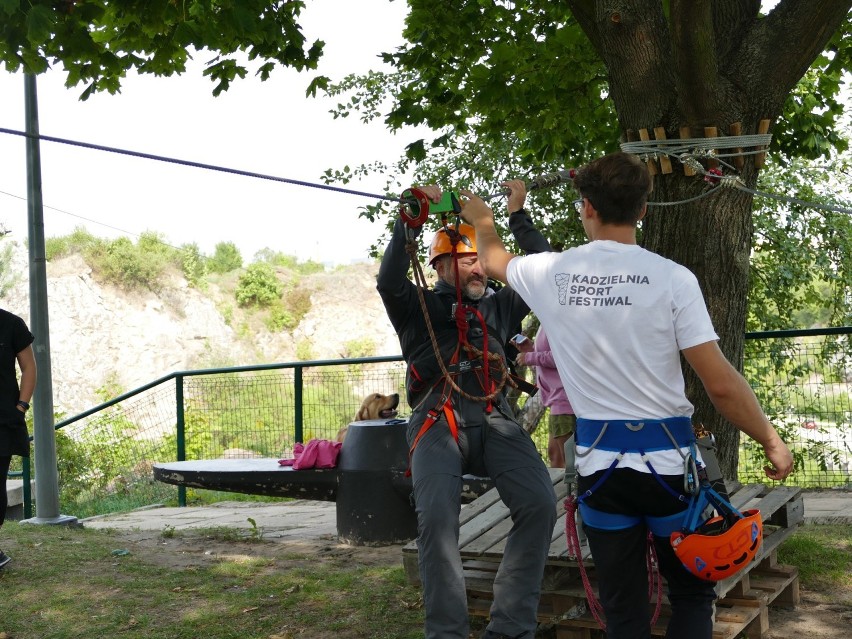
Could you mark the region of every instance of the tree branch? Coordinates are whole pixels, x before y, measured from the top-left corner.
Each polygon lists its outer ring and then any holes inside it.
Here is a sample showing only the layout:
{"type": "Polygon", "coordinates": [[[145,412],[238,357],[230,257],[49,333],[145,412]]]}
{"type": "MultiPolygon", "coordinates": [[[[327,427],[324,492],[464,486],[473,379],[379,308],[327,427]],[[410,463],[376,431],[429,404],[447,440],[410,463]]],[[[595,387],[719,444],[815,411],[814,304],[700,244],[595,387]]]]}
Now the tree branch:
{"type": "Polygon", "coordinates": [[[749,60],[755,80],[751,91],[777,97],[777,108],[765,116],[774,118],[779,114],[784,99],[795,86],[827,44],[849,12],[852,0],[822,0],[815,2],[808,0],[781,0],[765,19],[755,21],[753,27],[743,39],[738,50],[740,58],[749,60]]]}
{"type": "Polygon", "coordinates": [[[568,0],[566,2],[578,24],[589,39],[593,47],[600,57],[604,59],[600,35],[596,27],[595,16],[595,0],[568,0]]]}
{"type": "Polygon", "coordinates": [[[761,5],[761,0],[714,0],[713,5],[713,19],[717,57],[720,67],[728,66],[726,63],[731,52],[738,47],[748,29],[752,28],[754,20],[758,18],[761,5]]]}
{"type": "Polygon", "coordinates": [[[669,61],[670,56],[668,31],[660,0],[611,0],[604,2],[589,0],[567,0],[574,16],[595,47],[608,69],[610,93],[623,128],[650,128],[659,124],[670,109],[675,91],[669,61]]]}

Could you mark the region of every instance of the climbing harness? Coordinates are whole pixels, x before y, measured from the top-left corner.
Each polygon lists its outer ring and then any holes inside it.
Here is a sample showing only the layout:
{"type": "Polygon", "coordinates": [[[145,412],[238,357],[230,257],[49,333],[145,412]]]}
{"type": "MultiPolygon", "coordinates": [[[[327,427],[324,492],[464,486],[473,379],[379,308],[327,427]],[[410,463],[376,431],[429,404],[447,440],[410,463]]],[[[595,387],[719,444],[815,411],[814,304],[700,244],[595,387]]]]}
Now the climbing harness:
{"type": "Polygon", "coordinates": [[[601,602],[594,596],[583,561],[579,523],[584,522],[593,527],[608,529],[627,528],[645,522],[649,529],[646,555],[649,583],[649,601],[657,600],[651,623],[655,623],[661,610],[662,582],[654,545],[654,536],[668,538],[676,555],[690,572],[704,580],[717,581],[733,575],[753,559],[760,545],[762,526],[759,510],[748,510],[740,513],[713,486],[724,486],[715,458],[713,437],[699,425],[693,429],[689,417],[662,420],[646,420],[638,422],[619,420],[602,421],[577,419],[577,432],[565,444],[567,496],[565,500],[567,551],[577,562],[591,613],[602,629],[606,629],[601,602]],[[651,473],[666,490],[681,502],[688,502],[686,510],[667,517],[638,518],[597,511],[582,503],[595,492],[610,475],[627,452],[638,452],[651,473]],[[595,449],[618,452],[614,460],[592,487],[579,496],[577,481],[576,458],[588,455],[595,449]],[[648,451],[673,449],[678,451],[683,460],[684,476],[683,495],[674,491],[656,471],[647,456],[648,451]],[[702,450],[702,464],[696,460],[696,447],[702,450]],[[577,449],[577,445],[586,449],[581,453],[577,449]],[[635,443],[641,438],[641,447],[635,443]]]}
{"type": "Polygon", "coordinates": [[[472,227],[461,222],[462,203],[454,192],[446,192],[439,203],[432,203],[421,189],[411,188],[403,193],[404,202],[400,207],[400,217],[406,226],[406,251],[410,257],[419,304],[422,312],[434,355],[442,375],[433,385],[433,389],[444,382],[440,401],[427,412],[427,416],[412,443],[409,452],[410,458],[422,437],[443,413],[446,418],[454,439],[458,443],[458,431],[451,400],[452,390],[468,400],[485,403],[486,414],[493,410],[493,401],[507,384],[517,386],[511,376],[504,357],[488,350],[488,326],[477,307],[463,302],[458,263],[460,255],[477,253],[472,237],[474,232],[472,227]],[[428,288],[418,257],[418,247],[411,229],[421,227],[430,212],[441,212],[441,225],[430,248],[429,263],[433,264],[438,257],[449,253],[454,271],[456,300],[452,307],[452,319],[455,323],[458,336],[457,344],[448,364],[444,362],[423,292],[428,288]],[[461,373],[478,370],[484,394],[479,396],[464,391],[453,379],[461,373]],[[476,319],[481,327],[483,343],[481,350],[468,341],[469,317],[476,319]],[[449,224],[448,213],[456,214],[455,224],[449,224]],[[496,376],[491,375],[492,366],[496,367],[496,376]],[[482,366],[472,364],[481,359],[482,366]]]}
{"type": "Polygon", "coordinates": [[[481,357],[483,362],[483,388],[487,394],[480,396],[471,395],[459,387],[453,379],[460,371],[450,372],[442,357],[423,292],[428,288],[422,268],[417,258],[418,248],[413,239],[409,239],[406,245],[406,250],[410,256],[419,300],[434,353],[442,374],[441,379],[446,380],[450,387],[464,397],[471,400],[486,403],[490,412],[490,403],[502,390],[507,383],[511,383],[505,361],[498,353],[488,352],[488,329],[483,317],[475,307],[463,303],[458,274],[458,243],[462,241],[461,234],[456,230],[461,224],[457,223],[455,227],[448,225],[444,219],[443,231],[449,236],[452,247],[451,253],[456,280],[456,302],[453,306],[453,317],[458,331],[459,341],[451,361],[452,365],[460,362],[459,354],[463,351],[468,357],[467,361],[473,361],[481,357]],[[467,317],[469,313],[478,319],[483,331],[483,350],[476,348],[467,339],[469,324],[467,317]],[[498,367],[498,377],[492,381],[489,370],[492,363],[498,367]]]}

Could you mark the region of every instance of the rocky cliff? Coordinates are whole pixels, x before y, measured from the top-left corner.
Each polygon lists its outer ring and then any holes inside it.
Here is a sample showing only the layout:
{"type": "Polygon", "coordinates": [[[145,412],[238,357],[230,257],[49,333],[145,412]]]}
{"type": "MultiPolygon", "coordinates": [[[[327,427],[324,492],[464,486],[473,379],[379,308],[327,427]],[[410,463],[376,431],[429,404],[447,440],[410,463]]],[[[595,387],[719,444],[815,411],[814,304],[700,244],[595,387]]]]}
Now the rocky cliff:
{"type": "MultiPolygon", "coordinates": [[[[252,314],[237,308],[232,289],[212,278],[203,291],[189,286],[179,274],[171,275],[159,291],[127,292],[98,282],[87,263],[77,254],[50,262],[47,269],[51,364],[55,412],[71,416],[103,401],[103,394],[127,391],[175,371],[224,366],[233,366],[297,360],[297,346],[301,355],[313,359],[333,359],[349,356],[353,342],[369,345],[370,355],[398,355],[399,345],[374,286],[378,264],[364,263],[299,277],[299,286],[310,291],[311,309],[292,331],[271,332],[252,314]]],[[[16,244],[11,269],[17,281],[0,302],[1,306],[30,322],[27,248],[16,244]]]]}

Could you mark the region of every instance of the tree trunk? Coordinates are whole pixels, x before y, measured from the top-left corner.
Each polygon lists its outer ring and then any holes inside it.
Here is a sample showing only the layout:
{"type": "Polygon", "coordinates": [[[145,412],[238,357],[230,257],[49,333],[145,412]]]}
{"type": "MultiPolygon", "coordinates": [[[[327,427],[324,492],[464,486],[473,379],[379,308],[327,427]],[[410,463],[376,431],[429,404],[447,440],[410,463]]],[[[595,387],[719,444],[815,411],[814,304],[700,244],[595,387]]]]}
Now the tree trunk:
{"type": "MultiPolygon", "coordinates": [[[[645,248],[682,264],[691,270],[699,280],[723,353],[738,370],[742,370],[744,325],[746,321],[749,266],[752,230],[751,211],[752,195],[733,188],[706,184],[701,178],[688,177],[678,168],[677,173],[656,178],[653,199],[666,202],[678,202],[692,198],[699,192],[714,189],[713,193],[697,201],[673,206],[651,207],[643,224],[642,243],[645,248]]],[[[688,396],[695,407],[694,421],[703,425],[716,435],[719,446],[719,460],[724,476],[736,477],[740,433],[718,414],[706,395],[700,382],[689,366],[684,365],[688,396]]]]}

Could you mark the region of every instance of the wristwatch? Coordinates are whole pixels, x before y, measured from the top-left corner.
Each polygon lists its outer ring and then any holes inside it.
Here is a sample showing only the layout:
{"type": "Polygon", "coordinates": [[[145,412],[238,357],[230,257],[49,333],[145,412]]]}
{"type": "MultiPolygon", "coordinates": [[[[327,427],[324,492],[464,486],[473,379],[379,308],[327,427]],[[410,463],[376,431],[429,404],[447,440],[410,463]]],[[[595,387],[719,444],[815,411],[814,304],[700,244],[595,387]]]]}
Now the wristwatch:
{"type": "Polygon", "coordinates": [[[17,405],[23,408],[25,412],[29,410],[30,406],[31,405],[27,402],[22,400],[17,401],[17,405]]]}

